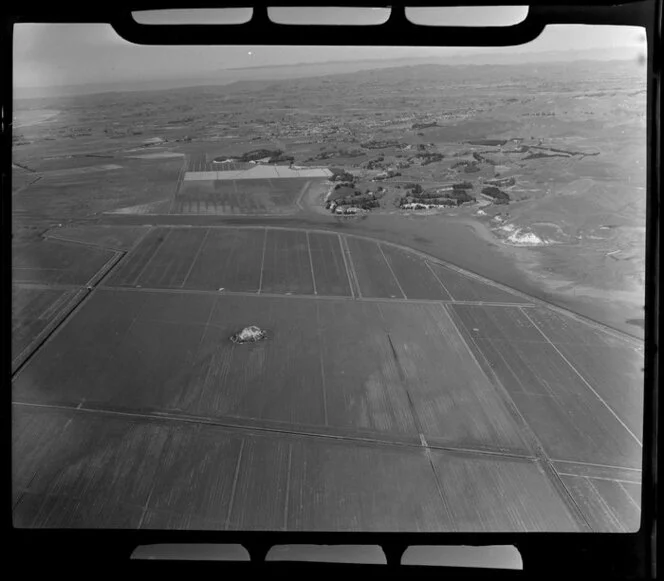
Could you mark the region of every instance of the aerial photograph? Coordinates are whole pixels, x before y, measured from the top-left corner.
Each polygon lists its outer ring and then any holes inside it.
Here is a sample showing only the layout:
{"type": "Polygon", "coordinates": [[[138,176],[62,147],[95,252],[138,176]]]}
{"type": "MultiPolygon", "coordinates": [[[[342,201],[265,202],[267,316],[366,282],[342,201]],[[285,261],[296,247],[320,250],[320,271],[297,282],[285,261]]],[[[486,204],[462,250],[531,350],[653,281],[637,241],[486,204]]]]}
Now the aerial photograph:
{"type": "Polygon", "coordinates": [[[128,43],[107,24],[17,24],[14,29],[13,115],[11,181],[12,235],[11,343],[13,524],[19,528],[152,529],[371,532],[635,532],[640,522],[643,423],[647,93],[646,42],[642,29],[614,26],[551,25],[533,42],[517,47],[374,47],[340,46],[144,46],[128,43]]]}

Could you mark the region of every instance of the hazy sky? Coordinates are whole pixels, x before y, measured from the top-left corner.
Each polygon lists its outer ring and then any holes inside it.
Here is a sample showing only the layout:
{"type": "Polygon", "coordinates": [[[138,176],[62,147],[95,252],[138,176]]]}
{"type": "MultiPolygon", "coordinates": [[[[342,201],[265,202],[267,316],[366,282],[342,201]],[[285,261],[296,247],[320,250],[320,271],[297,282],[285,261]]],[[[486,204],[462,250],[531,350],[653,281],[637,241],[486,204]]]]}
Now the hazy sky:
{"type": "MultiPolygon", "coordinates": [[[[486,48],[339,47],[245,46],[218,47],[196,46],[170,46],[166,47],[134,45],[121,39],[108,24],[18,24],[14,30],[14,87],[46,87],[81,84],[144,81],[184,77],[193,78],[209,75],[224,69],[239,67],[266,66],[312,62],[414,57],[448,56],[454,53],[487,52],[486,48]]],[[[640,29],[631,27],[587,26],[555,26],[547,28],[541,36],[530,44],[504,49],[489,49],[526,54],[545,51],[645,46],[640,29]]],[[[483,6],[481,15],[449,12],[446,17],[454,17],[454,24],[492,24],[501,19],[507,23],[523,18],[522,9],[499,12],[483,6]]],[[[299,20],[312,16],[298,8],[299,20]]],[[[431,12],[420,16],[433,23],[431,12]]],[[[336,8],[335,14],[344,16],[343,9],[336,8]]]]}

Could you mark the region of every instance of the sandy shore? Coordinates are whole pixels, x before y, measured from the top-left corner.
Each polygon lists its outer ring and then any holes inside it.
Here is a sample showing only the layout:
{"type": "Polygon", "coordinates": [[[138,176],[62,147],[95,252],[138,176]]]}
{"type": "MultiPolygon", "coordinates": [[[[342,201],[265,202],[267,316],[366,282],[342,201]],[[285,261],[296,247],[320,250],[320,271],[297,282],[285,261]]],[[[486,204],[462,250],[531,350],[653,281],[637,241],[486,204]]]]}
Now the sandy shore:
{"type": "Polygon", "coordinates": [[[471,218],[459,218],[480,238],[497,246],[501,253],[510,258],[523,274],[544,293],[554,298],[555,303],[635,335],[643,338],[643,331],[638,325],[628,321],[632,319],[637,320],[643,318],[644,290],[639,288],[628,290],[620,290],[595,287],[566,278],[559,273],[546,271],[542,265],[540,247],[515,246],[504,242],[494,234],[486,224],[471,218]]]}

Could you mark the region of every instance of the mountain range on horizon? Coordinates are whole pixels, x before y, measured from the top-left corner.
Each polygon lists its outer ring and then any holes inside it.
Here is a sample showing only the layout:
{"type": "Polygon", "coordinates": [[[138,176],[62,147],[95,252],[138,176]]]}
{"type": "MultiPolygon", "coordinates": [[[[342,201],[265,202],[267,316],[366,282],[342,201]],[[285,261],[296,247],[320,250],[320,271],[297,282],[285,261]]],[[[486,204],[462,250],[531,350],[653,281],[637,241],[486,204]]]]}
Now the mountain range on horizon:
{"type": "Polygon", "coordinates": [[[494,52],[488,51],[484,47],[476,52],[458,52],[442,56],[388,58],[351,61],[326,61],[220,69],[215,74],[193,77],[169,77],[149,79],[139,81],[133,80],[97,83],[26,87],[14,86],[14,100],[64,97],[118,92],[155,91],[196,87],[229,85],[245,81],[273,81],[341,74],[424,64],[438,64],[444,66],[455,66],[510,65],[563,62],[626,60],[639,59],[641,50],[633,47],[620,47],[596,49],[525,52],[519,47],[501,47],[494,52]]]}

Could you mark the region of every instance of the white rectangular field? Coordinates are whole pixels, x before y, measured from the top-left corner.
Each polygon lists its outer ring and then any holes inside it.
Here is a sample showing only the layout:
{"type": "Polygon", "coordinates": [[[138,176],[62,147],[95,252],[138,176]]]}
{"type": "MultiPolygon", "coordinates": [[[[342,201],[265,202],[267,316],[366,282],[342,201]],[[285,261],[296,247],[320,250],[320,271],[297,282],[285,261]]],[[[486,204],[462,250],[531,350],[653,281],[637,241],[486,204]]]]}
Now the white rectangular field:
{"type": "Polygon", "coordinates": [[[222,171],[210,171],[186,172],[184,176],[184,181],[196,181],[257,179],[300,178],[329,178],[332,174],[330,170],[322,168],[306,168],[298,169],[287,166],[258,165],[244,170],[222,171]]]}

